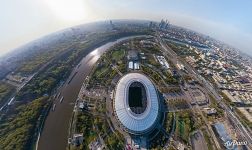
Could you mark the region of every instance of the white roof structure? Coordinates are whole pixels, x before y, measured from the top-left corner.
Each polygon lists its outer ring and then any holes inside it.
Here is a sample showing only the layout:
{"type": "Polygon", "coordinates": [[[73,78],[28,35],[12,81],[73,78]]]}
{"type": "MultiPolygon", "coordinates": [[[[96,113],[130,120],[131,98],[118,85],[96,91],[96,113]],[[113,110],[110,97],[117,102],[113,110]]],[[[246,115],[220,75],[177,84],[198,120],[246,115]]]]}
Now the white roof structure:
{"type": "Polygon", "coordinates": [[[133,134],[143,134],[153,129],[158,119],[159,115],[159,102],[157,93],[155,88],[152,82],[145,75],[138,73],[129,73],[122,77],[119,81],[116,88],[116,92],[114,102],[114,110],[119,121],[127,131],[133,134]],[[129,106],[128,97],[128,93],[130,85],[134,82],[140,82],[144,86],[146,93],[147,100],[147,104],[146,108],[143,113],[138,114],[134,113],[129,106]]]}
{"type": "Polygon", "coordinates": [[[130,61],[128,67],[130,69],[134,69],[133,66],[133,61],[130,61]]]}
{"type": "Polygon", "coordinates": [[[170,67],[164,56],[157,56],[157,58],[160,64],[167,69],[171,68],[170,67]]]}
{"type": "Polygon", "coordinates": [[[136,70],[140,69],[139,64],[138,62],[134,62],[134,69],[136,70]]]}

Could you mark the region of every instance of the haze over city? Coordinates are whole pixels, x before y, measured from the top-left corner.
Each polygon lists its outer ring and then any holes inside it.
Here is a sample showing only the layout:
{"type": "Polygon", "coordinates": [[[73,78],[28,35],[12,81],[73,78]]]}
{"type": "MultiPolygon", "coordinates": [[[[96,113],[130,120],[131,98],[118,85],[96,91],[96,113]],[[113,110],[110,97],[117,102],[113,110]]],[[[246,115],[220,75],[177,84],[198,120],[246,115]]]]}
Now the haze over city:
{"type": "Polygon", "coordinates": [[[0,34],[0,150],[29,150],[33,149],[42,150],[161,150],[252,150],[252,50],[250,45],[252,41],[251,1],[224,0],[220,1],[214,0],[95,0],[18,0],[6,1],[0,0],[0,34]]]}
{"type": "Polygon", "coordinates": [[[127,1],[125,0],[97,0],[95,1],[89,0],[25,0],[21,1],[17,0],[7,1],[1,0],[1,12],[0,16],[1,20],[0,29],[1,33],[0,40],[0,56],[24,44],[48,34],[72,26],[94,21],[113,19],[141,19],[158,21],[163,18],[168,20],[173,24],[181,26],[210,36],[226,43],[252,56],[252,50],[249,45],[252,41],[252,31],[251,27],[252,23],[252,19],[250,16],[252,12],[251,8],[252,2],[247,0],[242,2],[235,0],[221,0],[223,1],[213,0],[200,1],[190,0],[134,0],[127,1]]]}

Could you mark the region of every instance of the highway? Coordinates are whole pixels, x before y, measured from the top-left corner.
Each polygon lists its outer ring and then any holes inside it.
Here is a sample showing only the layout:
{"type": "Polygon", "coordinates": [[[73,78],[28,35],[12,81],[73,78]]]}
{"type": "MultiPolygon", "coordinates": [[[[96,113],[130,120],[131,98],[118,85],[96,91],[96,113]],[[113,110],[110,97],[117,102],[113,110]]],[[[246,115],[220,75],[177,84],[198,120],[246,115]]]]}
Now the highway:
{"type": "MultiPolygon", "coordinates": [[[[233,122],[237,131],[240,131],[240,134],[245,138],[243,139],[238,139],[247,141],[248,145],[247,145],[251,150],[252,148],[252,142],[251,131],[243,126],[243,125],[240,121],[231,110],[222,100],[222,99],[211,84],[207,81],[201,76],[196,73],[197,71],[189,65],[187,63],[183,62],[180,59],[180,63],[182,63],[185,67],[189,73],[191,75],[195,77],[195,79],[198,79],[199,81],[207,91],[213,95],[216,100],[223,108],[227,114],[227,115],[233,122]]],[[[175,52],[165,44],[159,35],[158,36],[157,38],[159,42],[163,49],[165,49],[167,53],[171,56],[172,56],[171,61],[176,64],[178,62],[179,58],[175,52]]]]}

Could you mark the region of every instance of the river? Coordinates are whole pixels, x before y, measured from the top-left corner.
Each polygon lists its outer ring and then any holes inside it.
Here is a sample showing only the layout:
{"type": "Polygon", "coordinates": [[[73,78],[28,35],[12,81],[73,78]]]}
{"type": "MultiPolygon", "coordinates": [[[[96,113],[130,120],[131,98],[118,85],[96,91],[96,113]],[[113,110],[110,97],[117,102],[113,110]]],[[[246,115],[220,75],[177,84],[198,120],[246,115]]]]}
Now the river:
{"type": "Polygon", "coordinates": [[[80,63],[73,70],[69,78],[61,88],[58,93],[61,93],[61,96],[55,99],[54,103],[56,104],[54,111],[50,111],[47,117],[40,137],[38,143],[38,150],[65,150],[67,146],[67,141],[69,125],[72,114],[74,108],[74,104],[78,96],[78,94],[85,79],[89,74],[96,63],[103,53],[114,45],[122,41],[133,38],[140,37],[147,37],[145,36],[130,36],[128,37],[124,37],[112,42],[108,42],[108,43],[97,48],[92,51],[82,59],[80,63]],[[60,104],[60,97],[63,95],[64,99],[60,104]]]}

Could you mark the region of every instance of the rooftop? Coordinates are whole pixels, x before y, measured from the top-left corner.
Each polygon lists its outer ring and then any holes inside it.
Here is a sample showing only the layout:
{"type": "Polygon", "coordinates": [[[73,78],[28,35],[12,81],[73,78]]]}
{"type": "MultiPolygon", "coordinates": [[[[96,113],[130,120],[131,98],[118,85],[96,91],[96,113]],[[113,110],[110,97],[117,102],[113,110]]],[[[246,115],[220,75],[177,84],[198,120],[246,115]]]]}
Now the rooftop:
{"type": "MultiPolygon", "coordinates": [[[[147,132],[151,130],[156,122],[157,119],[159,115],[159,105],[158,96],[155,88],[153,84],[150,79],[144,75],[139,73],[129,73],[122,77],[119,81],[116,88],[116,92],[114,102],[114,110],[116,113],[117,118],[123,127],[129,132],[135,134],[139,134],[147,132]],[[140,96],[138,96],[142,98],[146,97],[145,101],[140,101],[139,105],[131,105],[128,98],[129,98],[129,90],[132,83],[141,83],[140,85],[142,86],[140,96]],[[133,111],[135,110],[131,108],[135,106],[141,108],[143,108],[142,111],[133,111]]],[[[136,92],[139,91],[138,89],[136,92]]]]}

